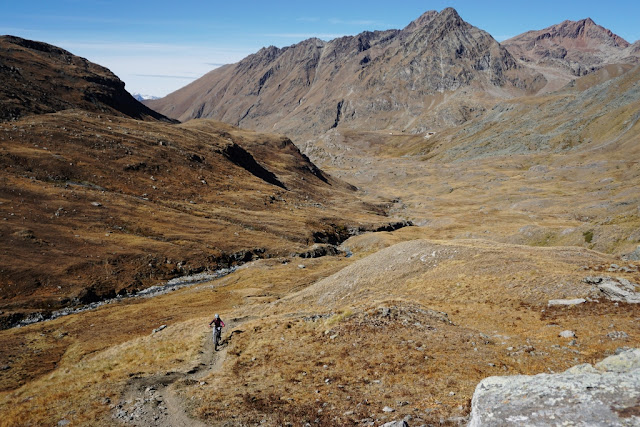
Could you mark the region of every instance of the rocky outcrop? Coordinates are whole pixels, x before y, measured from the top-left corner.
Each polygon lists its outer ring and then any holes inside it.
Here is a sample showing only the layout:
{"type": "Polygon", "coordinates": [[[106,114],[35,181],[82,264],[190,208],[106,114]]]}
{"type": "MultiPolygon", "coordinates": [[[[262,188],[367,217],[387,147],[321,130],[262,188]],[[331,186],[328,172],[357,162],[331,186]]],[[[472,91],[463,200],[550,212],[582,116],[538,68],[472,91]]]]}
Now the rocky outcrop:
{"type": "Polygon", "coordinates": [[[231,161],[235,164],[243,168],[253,175],[263,180],[268,183],[278,186],[286,190],[286,186],[279,180],[275,174],[258,163],[253,156],[242,147],[237,144],[233,143],[223,149],[222,153],[231,161]]]}
{"type": "Polygon", "coordinates": [[[583,282],[594,285],[596,292],[596,296],[601,296],[609,300],[617,302],[634,303],[640,303],[640,292],[637,292],[638,285],[623,278],[618,278],[614,279],[610,277],[586,277],[583,282]]]}
{"type": "Polygon", "coordinates": [[[470,427],[516,425],[539,426],[562,425],[607,426],[611,425],[626,426],[636,426],[640,424],[640,349],[630,349],[609,357],[593,366],[588,364],[577,366],[559,374],[541,374],[533,376],[517,376],[489,377],[479,383],[473,396],[471,418],[469,423],[470,427]]]}

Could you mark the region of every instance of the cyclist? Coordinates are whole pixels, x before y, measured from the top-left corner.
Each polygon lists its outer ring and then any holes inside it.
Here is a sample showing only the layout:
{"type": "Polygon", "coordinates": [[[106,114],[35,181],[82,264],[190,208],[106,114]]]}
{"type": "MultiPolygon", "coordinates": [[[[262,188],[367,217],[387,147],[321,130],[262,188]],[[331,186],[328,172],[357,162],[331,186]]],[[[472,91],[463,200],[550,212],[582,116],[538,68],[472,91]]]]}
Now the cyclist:
{"type": "Polygon", "coordinates": [[[220,318],[218,314],[215,314],[214,319],[208,324],[210,328],[213,324],[214,325],[213,329],[213,333],[214,349],[217,350],[217,347],[219,342],[221,338],[221,331],[224,326],[225,328],[225,325],[221,318],[220,318]]]}

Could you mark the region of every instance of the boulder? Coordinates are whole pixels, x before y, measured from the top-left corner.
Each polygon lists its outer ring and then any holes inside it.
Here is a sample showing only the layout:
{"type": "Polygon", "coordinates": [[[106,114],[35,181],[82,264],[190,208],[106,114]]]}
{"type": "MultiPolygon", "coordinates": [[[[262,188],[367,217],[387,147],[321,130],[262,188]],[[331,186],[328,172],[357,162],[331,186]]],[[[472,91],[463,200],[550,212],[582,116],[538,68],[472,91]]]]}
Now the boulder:
{"type": "Polygon", "coordinates": [[[637,248],[635,250],[628,254],[623,255],[623,257],[621,257],[625,260],[632,261],[640,261],[640,246],[637,246],[637,248]]]}
{"type": "Polygon", "coordinates": [[[599,294],[612,301],[630,303],[640,303],[640,292],[636,292],[637,284],[633,283],[626,279],[622,278],[613,278],[604,276],[606,277],[585,277],[584,282],[594,285],[595,286],[599,294]]]}
{"type": "Polygon", "coordinates": [[[400,420],[396,421],[388,422],[382,425],[381,427],[409,427],[409,425],[406,421],[402,420],[400,420]]]}
{"type": "Polygon", "coordinates": [[[640,349],[629,349],[607,358],[593,366],[588,364],[579,365],[559,374],[540,374],[533,376],[517,376],[489,377],[479,383],[473,396],[469,427],[484,426],[522,425],[533,426],[563,425],[604,426],[640,426],[640,420],[640,349]]]}
{"type": "Polygon", "coordinates": [[[583,298],[578,298],[574,299],[561,299],[549,300],[548,305],[549,306],[563,305],[567,306],[578,305],[586,302],[587,301],[583,298]]]}

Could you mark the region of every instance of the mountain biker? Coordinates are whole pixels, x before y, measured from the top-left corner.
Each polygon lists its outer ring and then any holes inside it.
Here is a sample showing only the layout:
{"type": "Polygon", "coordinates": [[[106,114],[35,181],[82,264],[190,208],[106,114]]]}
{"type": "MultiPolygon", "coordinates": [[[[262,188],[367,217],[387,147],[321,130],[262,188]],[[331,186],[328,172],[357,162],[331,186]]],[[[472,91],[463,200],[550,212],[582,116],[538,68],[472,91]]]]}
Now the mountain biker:
{"type": "Polygon", "coordinates": [[[221,318],[220,318],[218,314],[215,314],[214,319],[209,323],[209,327],[211,327],[213,323],[214,325],[212,333],[213,332],[214,347],[218,347],[217,346],[216,338],[220,339],[221,335],[221,331],[224,326],[225,328],[225,325],[221,318]],[[216,335],[217,332],[217,337],[216,335]]]}

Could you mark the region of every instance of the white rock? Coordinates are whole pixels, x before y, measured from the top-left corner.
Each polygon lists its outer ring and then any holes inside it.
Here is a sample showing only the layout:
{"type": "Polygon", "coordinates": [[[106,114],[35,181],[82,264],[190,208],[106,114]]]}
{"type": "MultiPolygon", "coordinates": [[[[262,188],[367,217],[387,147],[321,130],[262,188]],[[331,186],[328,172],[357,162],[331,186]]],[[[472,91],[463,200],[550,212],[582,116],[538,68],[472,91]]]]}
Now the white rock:
{"type": "Polygon", "coordinates": [[[562,305],[569,306],[581,304],[586,302],[586,300],[582,298],[578,298],[574,299],[561,299],[549,300],[548,305],[549,306],[553,306],[562,305]]]}
{"type": "Polygon", "coordinates": [[[472,409],[469,423],[469,427],[508,425],[544,426],[555,425],[607,426],[612,425],[631,426],[640,425],[637,418],[625,416],[625,410],[634,411],[637,407],[640,385],[640,349],[632,349],[607,358],[593,366],[586,364],[576,366],[560,374],[540,374],[532,376],[521,375],[502,377],[489,377],[480,382],[476,388],[472,401],[472,409]]]}

